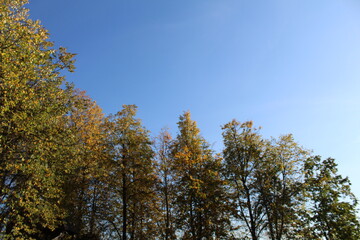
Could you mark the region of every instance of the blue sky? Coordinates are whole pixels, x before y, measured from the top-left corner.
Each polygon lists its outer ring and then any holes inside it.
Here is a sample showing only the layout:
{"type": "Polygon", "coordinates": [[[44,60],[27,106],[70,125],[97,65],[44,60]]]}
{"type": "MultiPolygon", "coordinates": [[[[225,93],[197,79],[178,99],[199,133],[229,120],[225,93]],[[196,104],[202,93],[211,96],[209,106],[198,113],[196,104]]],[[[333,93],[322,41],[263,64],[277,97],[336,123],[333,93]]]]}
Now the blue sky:
{"type": "Polygon", "coordinates": [[[360,2],[356,0],[292,0],[274,1],[256,0],[249,1],[241,0],[171,0],[106,0],[102,1],[68,0],[32,0],[29,6],[32,19],[39,19],[48,30],[57,46],[67,47],[70,52],[77,53],[76,72],[67,75],[67,79],[88,93],[103,109],[105,113],[114,113],[121,109],[121,104],[136,104],[139,108],[139,117],[154,136],[165,126],[169,127],[175,136],[178,116],[188,109],[192,112],[193,119],[197,121],[203,135],[217,150],[221,149],[221,126],[234,118],[240,121],[253,120],[257,126],[263,126],[262,134],[266,137],[292,133],[297,141],[306,148],[314,150],[314,154],[336,158],[341,174],[349,176],[353,184],[353,191],[360,198],[360,47],[360,2]]]}

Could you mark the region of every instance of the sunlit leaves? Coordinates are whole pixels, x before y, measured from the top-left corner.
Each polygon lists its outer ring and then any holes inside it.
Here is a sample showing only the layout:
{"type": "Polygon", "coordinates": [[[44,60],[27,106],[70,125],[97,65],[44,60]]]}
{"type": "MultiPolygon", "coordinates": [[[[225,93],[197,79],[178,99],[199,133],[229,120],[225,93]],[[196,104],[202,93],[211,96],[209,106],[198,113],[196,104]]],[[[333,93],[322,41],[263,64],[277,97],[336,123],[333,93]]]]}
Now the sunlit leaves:
{"type": "Polygon", "coordinates": [[[27,10],[22,7],[27,1],[10,1],[2,0],[0,4],[0,94],[0,153],[1,157],[0,168],[1,201],[0,210],[0,230],[3,238],[24,238],[28,239],[37,234],[41,228],[54,229],[63,215],[58,205],[61,194],[58,168],[57,164],[61,162],[61,147],[59,143],[66,142],[67,135],[60,126],[64,115],[68,110],[69,97],[71,93],[71,88],[62,89],[63,78],[58,70],[68,67],[72,70],[72,61],[70,57],[65,51],[52,49],[52,43],[47,40],[48,36],[46,31],[39,23],[28,18],[27,10]],[[63,61],[59,58],[64,55],[69,56],[63,61]]]}
{"type": "Polygon", "coordinates": [[[119,238],[126,239],[144,239],[153,236],[157,233],[155,223],[158,211],[157,207],[155,186],[157,179],[155,172],[154,152],[153,152],[147,130],[141,125],[141,121],[135,118],[136,110],[136,105],[123,105],[124,108],[116,114],[109,117],[107,121],[110,147],[110,155],[112,159],[112,169],[109,171],[112,179],[111,185],[113,189],[112,199],[113,211],[108,220],[117,229],[122,229],[122,232],[116,231],[119,238]]]}
{"type": "Polygon", "coordinates": [[[228,236],[229,224],[229,220],[225,187],[225,183],[221,177],[220,173],[221,169],[221,158],[217,157],[209,147],[208,143],[201,137],[195,121],[191,120],[189,111],[181,115],[178,123],[179,133],[173,143],[172,147],[174,184],[176,195],[175,200],[177,220],[177,225],[182,234],[182,239],[221,238],[228,236]]]}
{"type": "Polygon", "coordinates": [[[309,227],[311,230],[313,238],[315,237],[329,239],[359,239],[360,235],[360,225],[356,215],[356,209],[357,201],[355,197],[351,192],[350,187],[350,182],[348,178],[344,178],[337,173],[337,165],[334,159],[330,158],[323,160],[322,161],[319,155],[308,159],[305,163],[305,180],[306,194],[308,202],[311,203],[308,215],[309,220],[309,227]]]}
{"type": "Polygon", "coordinates": [[[24,6],[27,0],[0,0],[0,239],[53,239],[62,237],[68,239],[235,239],[232,225],[236,225],[238,235],[243,234],[242,239],[267,237],[271,239],[359,239],[359,224],[356,214],[357,201],[350,191],[350,181],[337,173],[336,164],[332,158],[321,161],[319,157],[308,158],[308,153],[293,138],[291,134],[269,139],[263,138],[251,122],[241,123],[234,120],[223,126],[224,150],[221,155],[212,151],[188,111],[181,115],[178,124],[179,132],[174,140],[167,131],[162,133],[156,146],[156,162],[154,147],[148,132],[136,116],[137,106],[125,105],[117,114],[105,117],[98,105],[81,91],[66,82],[63,75],[64,70],[74,71],[74,54],[68,53],[65,48],[54,48],[47,31],[39,22],[30,19],[24,6]]]}

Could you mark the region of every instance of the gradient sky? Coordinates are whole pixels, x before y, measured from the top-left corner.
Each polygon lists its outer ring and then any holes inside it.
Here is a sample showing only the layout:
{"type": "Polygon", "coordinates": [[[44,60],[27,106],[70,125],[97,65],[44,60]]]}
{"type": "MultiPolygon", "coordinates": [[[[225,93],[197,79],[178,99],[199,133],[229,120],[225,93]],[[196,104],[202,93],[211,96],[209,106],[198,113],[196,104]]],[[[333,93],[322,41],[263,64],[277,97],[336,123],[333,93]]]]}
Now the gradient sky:
{"type": "Polygon", "coordinates": [[[256,126],[263,126],[262,134],[267,137],[293,133],[296,141],[305,147],[324,157],[334,157],[339,164],[340,173],[352,180],[354,193],[360,198],[360,2],[356,0],[271,0],[133,0],[31,0],[29,5],[31,17],[40,20],[49,31],[56,45],[67,47],[70,52],[77,54],[76,73],[67,74],[67,80],[75,83],[78,88],[85,90],[103,109],[106,114],[115,113],[121,109],[122,104],[136,104],[139,108],[138,116],[154,136],[166,125],[175,136],[178,116],[188,109],[192,112],[193,119],[197,121],[204,137],[219,151],[222,147],[220,126],[235,118],[241,121],[253,120],[256,126]]]}

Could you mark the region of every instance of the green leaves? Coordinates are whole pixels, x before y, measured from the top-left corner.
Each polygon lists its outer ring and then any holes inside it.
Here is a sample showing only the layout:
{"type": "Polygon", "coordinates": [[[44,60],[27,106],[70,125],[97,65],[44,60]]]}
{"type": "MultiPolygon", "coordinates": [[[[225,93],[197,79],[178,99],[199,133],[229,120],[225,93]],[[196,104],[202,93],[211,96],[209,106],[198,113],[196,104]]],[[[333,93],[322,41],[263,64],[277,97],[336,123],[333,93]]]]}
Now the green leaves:
{"type": "Polygon", "coordinates": [[[311,227],[314,236],[329,239],[359,239],[360,235],[360,225],[356,215],[357,209],[356,211],[357,200],[350,190],[350,181],[337,173],[337,165],[334,159],[330,158],[323,160],[317,155],[306,160],[304,168],[305,174],[305,185],[307,192],[307,200],[312,203],[311,207],[309,210],[309,216],[311,219],[310,229],[311,227]]]}
{"type": "Polygon", "coordinates": [[[58,225],[63,215],[58,204],[61,194],[58,164],[62,162],[63,148],[57,144],[67,142],[68,137],[60,126],[63,117],[67,112],[71,89],[61,89],[63,80],[58,69],[71,68],[72,64],[70,56],[59,64],[59,57],[67,52],[50,49],[52,43],[47,41],[48,35],[39,23],[28,18],[27,11],[23,6],[27,1],[6,1],[1,1],[0,36],[0,120],[0,146],[0,184],[1,188],[0,219],[0,229],[2,238],[30,239],[36,236],[42,228],[53,229],[58,225]]]}
{"type": "Polygon", "coordinates": [[[252,127],[252,122],[241,123],[234,120],[223,126],[223,135],[225,148],[223,154],[225,161],[226,177],[229,183],[229,189],[232,194],[231,198],[234,208],[234,212],[233,216],[241,222],[247,230],[252,239],[258,239],[262,237],[266,231],[270,239],[280,239],[286,236],[291,236],[292,229],[292,225],[296,220],[296,211],[302,206],[299,198],[302,191],[302,174],[301,170],[303,162],[306,158],[307,152],[294,141],[292,135],[286,135],[282,136],[278,139],[265,139],[259,134],[259,130],[252,127]]]}
{"type": "Polygon", "coordinates": [[[112,168],[110,172],[112,180],[110,184],[113,188],[112,203],[115,208],[108,220],[115,223],[121,223],[116,227],[122,230],[121,239],[145,239],[145,236],[150,237],[156,235],[156,228],[155,224],[157,217],[158,207],[156,203],[155,186],[157,179],[155,172],[154,152],[153,152],[147,130],[142,126],[140,120],[135,118],[136,110],[136,105],[124,105],[123,110],[112,116],[107,119],[109,141],[112,161],[112,168]]]}
{"type": "Polygon", "coordinates": [[[73,85],[66,82],[62,72],[74,70],[74,54],[68,53],[65,48],[54,49],[47,30],[38,22],[28,18],[28,10],[23,7],[27,0],[0,0],[0,239],[53,239],[62,237],[66,239],[100,239],[104,238],[141,239],[235,239],[235,233],[246,229],[243,238],[259,239],[265,236],[271,239],[360,239],[359,224],[356,211],[357,201],[350,188],[350,181],[338,174],[335,161],[330,158],[322,161],[319,157],[309,157],[309,153],[296,143],[291,134],[269,139],[263,138],[251,122],[241,123],[234,120],[223,126],[224,151],[217,155],[201,135],[196,123],[188,111],[179,117],[177,137],[173,140],[168,132],[162,133],[156,154],[148,132],[136,116],[137,106],[124,104],[122,111],[108,117],[104,116],[100,107],[83,92],[74,89],[73,85]]]}
{"type": "Polygon", "coordinates": [[[248,231],[253,239],[258,239],[265,227],[265,210],[262,204],[261,192],[259,190],[260,180],[266,176],[265,169],[262,168],[266,146],[265,142],[261,138],[256,129],[252,127],[252,122],[246,122],[242,124],[234,119],[223,127],[223,137],[225,147],[223,153],[225,164],[225,175],[229,185],[229,190],[231,194],[231,200],[233,208],[233,216],[241,222],[248,231]]]}
{"type": "Polygon", "coordinates": [[[173,141],[172,150],[173,165],[172,172],[174,180],[175,196],[176,219],[178,228],[182,230],[182,239],[197,239],[206,238],[206,239],[227,237],[230,223],[227,205],[227,197],[225,189],[225,182],[221,177],[221,158],[215,157],[207,142],[198,134],[200,133],[195,121],[191,120],[190,116],[190,112],[185,112],[181,117],[178,123],[179,131],[177,138],[173,141]]]}

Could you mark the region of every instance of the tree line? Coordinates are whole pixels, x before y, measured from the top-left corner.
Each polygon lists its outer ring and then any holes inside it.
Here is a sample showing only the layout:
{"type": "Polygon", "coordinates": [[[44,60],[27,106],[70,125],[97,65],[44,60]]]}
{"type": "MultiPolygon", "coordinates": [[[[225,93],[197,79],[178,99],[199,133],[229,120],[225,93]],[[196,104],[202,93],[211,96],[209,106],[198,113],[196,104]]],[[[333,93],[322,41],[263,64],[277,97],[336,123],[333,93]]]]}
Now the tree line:
{"type": "Polygon", "coordinates": [[[223,151],[217,154],[201,135],[196,123],[188,112],[181,114],[178,124],[178,133],[173,138],[166,128],[153,139],[137,117],[135,105],[126,105],[116,114],[105,116],[99,106],[82,91],[65,81],[64,71],[74,71],[74,55],[67,52],[65,48],[55,48],[49,40],[49,34],[40,23],[29,18],[25,0],[0,0],[0,239],[119,239],[123,240],[148,239],[272,239],[360,239],[359,221],[357,215],[357,200],[351,191],[349,179],[338,174],[336,161],[331,158],[323,159],[300,146],[290,134],[268,139],[262,136],[259,129],[254,127],[252,122],[241,122],[233,120],[222,126],[223,151]]]}

